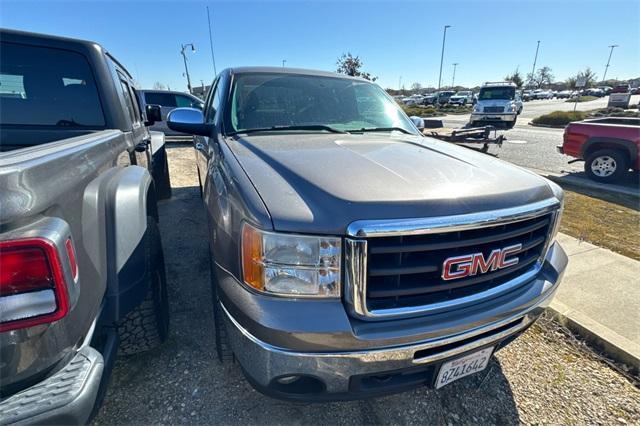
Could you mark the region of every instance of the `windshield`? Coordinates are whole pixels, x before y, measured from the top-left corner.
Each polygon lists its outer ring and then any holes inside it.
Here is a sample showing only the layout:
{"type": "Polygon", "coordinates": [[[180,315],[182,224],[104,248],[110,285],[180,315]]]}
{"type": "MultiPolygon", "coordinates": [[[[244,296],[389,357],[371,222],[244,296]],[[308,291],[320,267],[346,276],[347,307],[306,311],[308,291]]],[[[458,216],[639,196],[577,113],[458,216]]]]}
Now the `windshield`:
{"type": "Polygon", "coordinates": [[[375,84],[357,80],[318,76],[269,73],[238,74],[234,82],[230,112],[230,121],[233,132],[261,129],[285,130],[288,128],[303,131],[305,126],[311,131],[322,131],[322,126],[340,131],[360,131],[364,129],[389,129],[394,128],[415,134],[415,126],[389,96],[375,84]]]}
{"type": "Polygon", "coordinates": [[[478,99],[481,100],[513,100],[515,96],[515,87],[492,87],[490,88],[481,88],[478,99]]]}
{"type": "Polygon", "coordinates": [[[468,96],[472,93],[468,91],[460,91],[456,93],[456,96],[468,96]]]}

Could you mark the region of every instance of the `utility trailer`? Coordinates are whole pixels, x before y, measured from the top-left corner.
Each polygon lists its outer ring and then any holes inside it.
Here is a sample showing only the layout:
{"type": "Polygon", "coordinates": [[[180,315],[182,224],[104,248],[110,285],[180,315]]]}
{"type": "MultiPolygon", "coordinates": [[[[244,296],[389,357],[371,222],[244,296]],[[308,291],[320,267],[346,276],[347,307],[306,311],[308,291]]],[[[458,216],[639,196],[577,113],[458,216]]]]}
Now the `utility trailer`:
{"type": "Polygon", "coordinates": [[[442,120],[436,120],[424,119],[417,117],[411,117],[414,122],[424,135],[448,142],[459,144],[477,144],[482,145],[480,152],[487,152],[490,145],[502,146],[504,140],[506,139],[504,135],[497,135],[497,129],[490,125],[478,127],[465,127],[457,129],[453,129],[444,127],[442,120]],[[416,119],[421,120],[420,124],[416,119]]]}

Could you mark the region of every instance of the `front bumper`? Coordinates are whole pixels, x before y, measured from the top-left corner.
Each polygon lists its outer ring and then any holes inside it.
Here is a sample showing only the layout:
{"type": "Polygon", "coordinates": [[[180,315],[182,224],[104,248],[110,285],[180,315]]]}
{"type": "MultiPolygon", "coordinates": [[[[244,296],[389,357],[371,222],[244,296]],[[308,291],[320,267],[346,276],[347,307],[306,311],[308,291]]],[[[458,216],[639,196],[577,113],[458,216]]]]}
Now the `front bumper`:
{"type": "Polygon", "coordinates": [[[93,409],[101,382],[104,363],[102,355],[93,348],[86,346],[78,351],[68,364],[51,376],[31,387],[11,396],[0,402],[0,425],[19,424],[84,424],[88,421],[93,409]]]}
{"type": "MultiPolygon", "coordinates": [[[[483,348],[493,346],[497,349],[507,344],[525,330],[540,316],[551,301],[564,272],[567,262],[566,254],[556,242],[550,250],[540,274],[520,290],[502,299],[475,306],[462,331],[395,346],[386,346],[382,343],[378,347],[363,349],[351,349],[324,351],[308,351],[292,350],[266,342],[253,335],[222,305],[227,329],[233,350],[247,378],[255,388],[269,395],[286,399],[319,400],[357,399],[397,392],[421,385],[432,385],[443,362],[483,348]],[[287,384],[278,380],[292,376],[301,376],[298,380],[287,384]],[[485,323],[478,323],[479,317],[485,317],[485,323]],[[502,309],[498,320],[496,309],[502,309]]],[[[461,317],[453,313],[437,324],[441,330],[452,330],[454,323],[460,330],[461,317]]],[[[324,338],[328,341],[334,340],[335,336],[329,333],[324,338]]],[[[378,338],[379,343],[385,341],[379,337],[385,333],[380,332],[378,338]]],[[[426,324],[430,318],[423,318],[426,324]]]]}
{"type": "Polygon", "coordinates": [[[512,122],[516,120],[517,115],[515,112],[511,113],[479,113],[475,112],[471,114],[470,121],[482,121],[495,122],[499,121],[506,122],[512,122]]]}

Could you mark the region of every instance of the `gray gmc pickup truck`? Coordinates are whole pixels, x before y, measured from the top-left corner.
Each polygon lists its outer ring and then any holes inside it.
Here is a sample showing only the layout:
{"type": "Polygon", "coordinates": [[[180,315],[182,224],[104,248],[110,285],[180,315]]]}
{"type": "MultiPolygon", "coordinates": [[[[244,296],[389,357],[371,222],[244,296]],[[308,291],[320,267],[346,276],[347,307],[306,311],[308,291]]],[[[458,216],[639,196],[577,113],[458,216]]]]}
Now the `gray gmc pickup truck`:
{"type": "Polygon", "coordinates": [[[158,227],[157,199],[171,196],[163,133],[151,134],[146,128],[161,116],[158,105],[140,109],[131,77],[124,67],[96,43],[2,29],[0,37],[0,424],[78,424],[87,422],[100,403],[119,347],[120,353],[133,354],[153,347],[166,339],[169,324],[167,291],[163,253],[158,227]]]}
{"type": "Polygon", "coordinates": [[[551,301],[567,264],[567,257],[555,239],[563,207],[563,192],[558,186],[530,172],[482,154],[425,137],[380,87],[366,80],[323,72],[276,68],[237,68],[224,70],[214,81],[203,111],[187,108],[172,110],[167,124],[175,130],[194,134],[196,161],[209,226],[217,351],[221,360],[236,358],[253,386],[266,394],[286,399],[323,400],[360,398],[381,395],[423,385],[437,388],[485,368],[493,353],[510,342],[531,325],[551,301]]]}

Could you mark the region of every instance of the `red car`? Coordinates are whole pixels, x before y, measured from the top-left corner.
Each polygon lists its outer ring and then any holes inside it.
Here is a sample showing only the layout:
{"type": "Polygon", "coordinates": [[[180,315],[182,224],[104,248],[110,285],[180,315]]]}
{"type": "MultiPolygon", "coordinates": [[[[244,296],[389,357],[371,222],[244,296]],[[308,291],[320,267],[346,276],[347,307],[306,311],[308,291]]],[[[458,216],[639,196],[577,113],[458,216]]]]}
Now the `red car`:
{"type": "Polygon", "coordinates": [[[605,183],[615,182],[625,175],[629,169],[640,170],[640,118],[629,118],[607,117],[609,118],[591,119],[571,123],[565,128],[562,146],[558,146],[558,151],[563,154],[574,157],[585,162],[585,173],[593,180],[605,183]]]}

